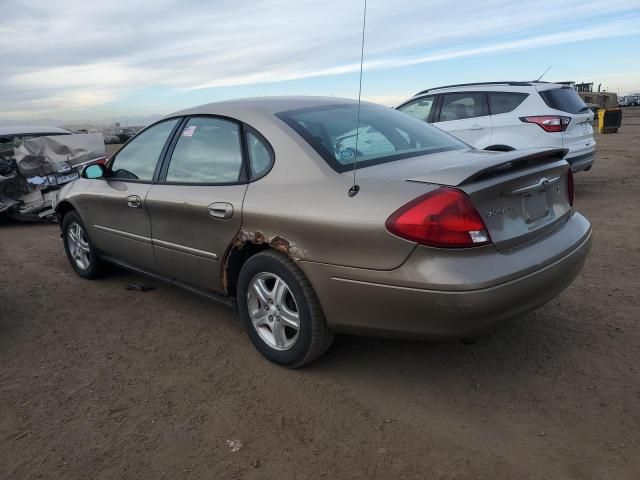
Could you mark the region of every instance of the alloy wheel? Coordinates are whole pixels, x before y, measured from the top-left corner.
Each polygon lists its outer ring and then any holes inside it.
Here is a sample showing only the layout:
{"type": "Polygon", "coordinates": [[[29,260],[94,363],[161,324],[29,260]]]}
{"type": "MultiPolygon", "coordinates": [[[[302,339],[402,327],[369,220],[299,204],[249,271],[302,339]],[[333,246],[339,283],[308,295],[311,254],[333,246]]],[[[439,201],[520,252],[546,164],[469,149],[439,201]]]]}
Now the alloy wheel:
{"type": "Polygon", "coordinates": [[[294,297],[289,287],[282,278],[275,274],[268,272],[264,272],[256,275],[250,282],[247,294],[248,311],[254,328],[264,342],[273,349],[280,350],[288,350],[294,346],[298,338],[300,327],[300,314],[294,297]]]}
{"type": "Polygon", "coordinates": [[[67,241],[70,254],[76,266],[82,270],[87,270],[90,265],[90,249],[86,234],[83,229],[77,222],[72,222],[67,231],[67,241]]]}

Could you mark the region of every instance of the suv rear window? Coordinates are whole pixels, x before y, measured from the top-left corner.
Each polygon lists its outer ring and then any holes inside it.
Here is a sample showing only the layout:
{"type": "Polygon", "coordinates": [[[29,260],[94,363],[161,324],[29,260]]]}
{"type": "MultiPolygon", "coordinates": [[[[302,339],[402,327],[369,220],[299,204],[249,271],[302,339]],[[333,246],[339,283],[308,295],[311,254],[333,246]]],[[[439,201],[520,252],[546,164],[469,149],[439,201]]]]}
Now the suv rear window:
{"type": "Polygon", "coordinates": [[[554,109],[573,114],[584,112],[588,110],[588,108],[576,91],[569,87],[557,88],[541,91],[539,93],[546,105],[554,109]]]}
{"type": "Polygon", "coordinates": [[[358,130],[357,127],[357,104],[337,104],[328,106],[312,107],[278,113],[275,115],[286,123],[311,145],[314,149],[335,171],[342,172],[351,170],[355,159],[359,168],[442,151],[469,149],[467,145],[442,131],[415,118],[393,109],[369,104],[361,105],[358,130]]]}
{"type": "Polygon", "coordinates": [[[527,93],[509,92],[488,92],[488,97],[490,113],[493,115],[511,112],[521,104],[528,95],[527,93]]]}

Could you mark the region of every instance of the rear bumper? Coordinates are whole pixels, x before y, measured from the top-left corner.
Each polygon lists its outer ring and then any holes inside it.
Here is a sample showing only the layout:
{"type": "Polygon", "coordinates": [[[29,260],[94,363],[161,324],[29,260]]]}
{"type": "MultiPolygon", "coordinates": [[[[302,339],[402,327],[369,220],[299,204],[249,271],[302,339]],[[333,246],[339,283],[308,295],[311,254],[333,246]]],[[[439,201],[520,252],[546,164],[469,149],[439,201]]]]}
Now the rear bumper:
{"type": "Polygon", "coordinates": [[[571,166],[572,172],[584,171],[590,169],[593,164],[595,160],[595,150],[591,151],[592,152],[584,153],[579,155],[571,156],[571,152],[566,159],[571,166]]]}
{"type": "Polygon", "coordinates": [[[299,262],[317,292],[329,325],[338,332],[395,336],[441,338],[474,336],[489,330],[497,324],[535,309],[555,297],[571,283],[581,270],[591,245],[591,229],[588,221],[577,212],[566,223],[544,239],[512,252],[498,253],[493,246],[447,252],[419,246],[402,267],[391,271],[375,271],[303,262],[299,262]]]}

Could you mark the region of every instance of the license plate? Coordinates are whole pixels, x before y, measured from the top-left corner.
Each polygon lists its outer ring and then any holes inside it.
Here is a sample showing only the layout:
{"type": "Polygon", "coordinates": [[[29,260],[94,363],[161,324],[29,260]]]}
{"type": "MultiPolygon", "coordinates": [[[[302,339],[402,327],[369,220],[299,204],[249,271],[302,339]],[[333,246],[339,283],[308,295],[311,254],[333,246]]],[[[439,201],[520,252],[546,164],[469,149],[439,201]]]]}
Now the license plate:
{"type": "Polygon", "coordinates": [[[533,192],[524,196],[524,209],[525,219],[527,223],[533,223],[547,216],[549,213],[547,194],[546,190],[533,192]]]}
{"type": "Polygon", "coordinates": [[[57,175],[56,177],[56,181],[58,185],[61,185],[70,182],[79,178],[79,172],[75,171],[68,174],[61,175],[57,175]]]}

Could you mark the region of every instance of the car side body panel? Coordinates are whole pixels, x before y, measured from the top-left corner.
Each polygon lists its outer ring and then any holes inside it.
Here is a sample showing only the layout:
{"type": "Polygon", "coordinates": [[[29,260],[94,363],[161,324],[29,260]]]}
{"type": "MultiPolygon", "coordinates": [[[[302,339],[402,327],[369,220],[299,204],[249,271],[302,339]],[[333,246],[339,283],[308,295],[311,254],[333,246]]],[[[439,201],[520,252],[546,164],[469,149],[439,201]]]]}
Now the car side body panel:
{"type": "Polygon", "coordinates": [[[64,197],[71,202],[82,217],[90,237],[100,251],[119,257],[131,264],[145,268],[152,268],[156,266],[151,240],[151,227],[145,201],[146,195],[152,185],[145,183],[136,183],[111,180],[98,180],[78,179],[70,194],[64,197]],[[139,202],[137,207],[129,206],[132,201],[139,202]]]}
{"type": "Polygon", "coordinates": [[[156,268],[159,273],[193,285],[220,293],[224,291],[221,279],[222,260],[229,246],[241,228],[242,220],[242,205],[247,185],[227,185],[221,186],[156,184],[151,187],[146,199],[153,235],[152,241],[156,264],[156,268]]]}

